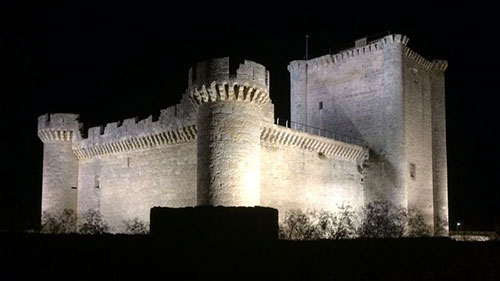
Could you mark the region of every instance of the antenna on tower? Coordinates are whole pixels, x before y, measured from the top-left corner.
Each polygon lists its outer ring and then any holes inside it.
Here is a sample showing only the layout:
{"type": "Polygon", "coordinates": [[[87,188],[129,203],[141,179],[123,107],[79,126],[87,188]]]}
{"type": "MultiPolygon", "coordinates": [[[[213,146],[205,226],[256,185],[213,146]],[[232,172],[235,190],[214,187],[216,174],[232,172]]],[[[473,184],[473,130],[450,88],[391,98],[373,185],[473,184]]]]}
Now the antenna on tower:
{"type": "Polygon", "coordinates": [[[309,35],[306,34],[305,37],[305,60],[308,60],[308,41],[309,35]]]}

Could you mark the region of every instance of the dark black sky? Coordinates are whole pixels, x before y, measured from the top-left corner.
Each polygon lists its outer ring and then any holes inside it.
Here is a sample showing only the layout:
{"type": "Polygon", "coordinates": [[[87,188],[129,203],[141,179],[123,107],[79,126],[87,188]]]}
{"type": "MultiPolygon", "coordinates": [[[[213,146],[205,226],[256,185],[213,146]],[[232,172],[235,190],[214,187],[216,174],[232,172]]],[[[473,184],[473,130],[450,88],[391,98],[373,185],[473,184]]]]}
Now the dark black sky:
{"type": "Polygon", "coordinates": [[[34,227],[39,219],[41,187],[42,145],[36,135],[37,116],[49,112],[78,112],[85,124],[96,125],[134,116],[145,117],[177,102],[187,85],[187,70],[195,62],[213,57],[230,56],[239,59],[250,59],[265,65],[271,71],[271,97],[276,106],[276,114],[282,118],[289,117],[289,77],[286,68],[289,61],[302,58],[304,54],[304,35],[309,34],[310,52],[314,54],[331,48],[336,49],[360,37],[389,32],[406,34],[410,39],[410,47],[428,59],[448,59],[449,65],[446,78],[450,214],[453,225],[458,219],[466,225],[490,224],[495,217],[500,218],[499,174],[497,167],[499,137],[494,133],[498,126],[496,97],[497,93],[498,47],[493,41],[497,35],[494,11],[487,8],[421,6],[414,14],[408,14],[409,8],[391,12],[383,8],[360,11],[361,4],[342,7],[335,3],[329,6],[310,2],[273,7],[271,1],[260,3],[244,1],[220,4],[211,2],[202,6],[189,1],[174,7],[165,1],[163,6],[118,3],[114,4],[78,4],[74,1],[69,4],[24,4],[17,1],[0,11],[0,90],[2,166],[2,183],[0,187],[0,228],[34,227]]]}

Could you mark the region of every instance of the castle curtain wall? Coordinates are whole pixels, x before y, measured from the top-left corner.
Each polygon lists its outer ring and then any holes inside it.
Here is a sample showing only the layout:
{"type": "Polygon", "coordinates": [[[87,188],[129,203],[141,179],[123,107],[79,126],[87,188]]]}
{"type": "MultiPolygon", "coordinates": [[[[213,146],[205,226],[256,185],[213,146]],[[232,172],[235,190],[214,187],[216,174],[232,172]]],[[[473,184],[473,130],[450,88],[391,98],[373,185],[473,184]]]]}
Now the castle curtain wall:
{"type": "Polygon", "coordinates": [[[124,231],[124,221],[137,217],[142,221],[149,222],[149,213],[151,208],[155,206],[174,207],[196,206],[196,140],[164,147],[149,149],[127,153],[101,156],[81,161],[80,166],[78,212],[80,217],[91,208],[100,211],[106,221],[113,228],[113,232],[119,232],[124,231]]]}
{"type": "Polygon", "coordinates": [[[286,211],[296,209],[306,210],[310,209],[334,211],[342,205],[348,205],[356,209],[362,206],[364,199],[363,177],[356,161],[351,159],[344,159],[332,155],[327,156],[318,152],[296,147],[268,144],[263,144],[261,148],[261,205],[274,207],[278,209],[280,218],[284,217],[286,211]]]}

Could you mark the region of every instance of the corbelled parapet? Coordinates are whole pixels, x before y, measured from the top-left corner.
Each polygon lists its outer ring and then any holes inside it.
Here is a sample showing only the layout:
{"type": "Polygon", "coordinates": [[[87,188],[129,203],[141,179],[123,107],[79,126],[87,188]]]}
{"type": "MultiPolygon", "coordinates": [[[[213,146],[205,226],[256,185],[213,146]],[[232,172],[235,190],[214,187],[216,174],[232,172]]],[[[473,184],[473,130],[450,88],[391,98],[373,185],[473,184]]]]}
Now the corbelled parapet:
{"type": "Polygon", "coordinates": [[[197,64],[189,70],[189,80],[188,95],[192,102],[197,106],[203,103],[228,100],[234,100],[250,102],[259,105],[263,105],[269,103],[269,73],[264,66],[254,62],[246,60],[238,67],[235,73],[231,73],[230,68],[229,57],[219,58],[203,62],[197,64]]]}
{"type": "Polygon", "coordinates": [[[80,138],[80,123],[78,122],[79,114],[63,113],[57,113],[53,114],[46,114],[38,117],[38,135],[40,139],[44,142],[57,141],[72,141],[76,138],[80,138]]]}
{"type": "Polygon", "coordinates": [[[399,34],[390,34],[380,39],[379,42],[382,44],[386,44],[397,43],[401,44],[405,46],[408,44],[409,40],[409,39],[407,36],[399,34]]]}
{"type": "Polygon", "coordinates": [[[263,144],[294,147],[317,152],[326,155],[356,161],[363,161],[368,159],[368,149],[365,147],[324,137],[314,135],[273,124],[267,124],[261,128],[261,140],[263,144]]]}
{"type": "Polygon", "coordinates": [[[445,60],[433,60],[431,69],[436,71],[440,71],[442,72],[446,71],[446,70],[448,66],[448,62],[445,60]]]}
{"type": "Polygon", "coordinates": [[[407,36],[399,34],[392,34],[370,42],[366,45],[347,49],[334,54],[321,56],[322,57],[313,58],[306,61],[300,60],[291,62],[288,69],[291,73],[296,71],[301,68],[305,67],[305,64],[313,69],[319,68],[325,66],[329,64],[337,64],[345,62],[351,60],[355,58],[379,51],[385,47],[383,46],[394,44],[398,44],[406,48],[409,41],[409,38],[407,36]]]}

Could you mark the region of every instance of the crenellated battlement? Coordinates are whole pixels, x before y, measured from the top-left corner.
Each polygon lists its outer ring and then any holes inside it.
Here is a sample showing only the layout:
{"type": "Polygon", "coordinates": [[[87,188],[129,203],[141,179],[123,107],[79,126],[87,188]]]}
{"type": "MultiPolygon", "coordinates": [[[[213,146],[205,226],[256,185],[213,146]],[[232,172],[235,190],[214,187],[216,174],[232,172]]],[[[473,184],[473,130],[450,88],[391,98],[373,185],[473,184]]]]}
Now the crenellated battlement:
{"type": "Polygon", "coordinates": [[[406,46],[409,40],[406,36],[399,34],[392,34],[384,37],[380,39],[373,41],[367,45],[360,47],[351,48],[332,55],[326,55],[308,60],[306,61],[302,60],[292,61],[289,66],[289,70],[299,67],[304,67],[304,64],[306,64],[312,68],[316,68],[325,66],[331,64],[341,63],[352,59],[361,56],[375,52],[383,49],[384,45],[390,44],[394,43],[399,44],[406,46]]]}
{"type": "Polygon", "coordinates": [[[414,51],[407,47],[405,47],[404,50],[404,54],[409,58],[416,62],[416,63],[421,65],[425,68],[424,69],[428,71],[429,70],[432,68],[433,63],[426,59],[425,58],[414,51]]]}
{"type": "Polygon", "coordinates": [[[228,100],[235,100],[249,102],[260,106],[269,102],[269,73],[263,65],[250,61],[246,60],[234,71],[231,69],[229,57],[218,58],[199,63],[192,67],[189,71],[189,78],[188,97],[196,107],[203,103],[228,100]]]}
{"type": "Polygon", "coordinates": [[[394,43],[398,43],[403,45],[404,46],[408,45],[409,39],[407,36],[399,34],[390,34],[392,35],[388,35],[376,41],[378,42],[382,45],[394,43]]]}
{"type": "Polygon", "coordinates": [[[313,69],[326,66],[330,64],[335,64],[345,62],[351,59],[378,51],[383,49],[384,45],[396,43],[397,44],[402,44],[405,56],[413,60],[424,67],[428,71],[432,69],[445,71],[447,66],[447,62],[440,60],[429,61],[408,47],[409,38],[403,35],[397,34],[393,34],[384,37],[378,40],[373,41],[368,45],[360,47],[348,49],[332,55],[326,55],[308,60],[307,61],[301,60],[292,61],[288,67],[289,71],[297,70],[306,66],[309,66],[313,69]]]}
{"type": "Polygon", "coordinates": [[[105,154],[130,151],[136,149],[142,149],[154,147],[161,145],[168,145],[183,141],[187,141],[195,138],[194,120],[191,119],[182,104],[178,104],[161,110],[158,120],[155,121],[151,115],[144,119],[139,120],[137,117],[130,118],[119,121],[106,124],[102,126],[92,127],[88,129],[86,138],[82,138],[73,146],[78,158],[82,159],[105,154]]]}
{"type": "Polygon", "coordinates": [[[259,87],[254,84],[251,85],[245,82],[244,84],[239,84],[239,79],[232,79],[228,81],[223,81],[220,83],[212,82],[207,88],[204,84],[199,88],[195,88],[190,91],[189,96],[194,105],[198,106],[203,103],[228,100],[235,100],[249,102],[261,106],[268,103],[270,101],[269,94],[265,89],[259,87]]]}
{"type": "Polygon", "coordinates": [[[38,135],[42,142],[61,141],[72,141],[80,138],[80,131],[81,125],[78,121],[79,115],[77,114],[65,113],[57,113],[53,114],[46,114],[38,117],[38,135]]]}
{"type": "Polygon", "coordinates": [[[303,60],[294,60],[296,61],[291,61],[287,68],[289,72],[296,71],[300,69],[305,69],[307,65],[307,62],[303,60]]]}
{"type": "Polygon", "coordinates": [[[38,135],[43,142],[54,141],[73,141],[73,148],[76,155],[81,159],[103,154],[105,151],[112,152],[128,151],[132,149],[139,149],[152,147],[165,144],[173,144],[182,141],[186,141],[194,138],[192,131],[197,129],[190,128],[194,125],[194,116],[195,112],[194,108],[188,100],[182,100],[181,103],[161,110],[157,120],[154,121],[153,115],[141,120],[136,117],[126,119],[99,126],[89,128],[83,137],[81,131],[83,124],[78,122],[79,115],[75,114],[46,114],[39,117],[38,122],[38,135]],[[124,148],[114,147],[113,144],[123,142],[124,148]],[[105,150],[101,151],[100,146],[105,150]],[[161,134],[166,134],[163,138],[161,134]],[[149,137],[154,138],[149,141],[149,137]],[[184,128],[188,128],[186,132],[184,128]]]}
{"type": "Polygon", "coordinates": [[[364,147],[335,140],[314,135],[273,124],[268,124],[261,128],[261,141],[268,144],[296,147],[309,150],[316,151],[323,154],[358,161],[365,160],[368,156],[368,149],[364,147]]]}
{"type": "MultiPolygon", "coordinates": [[[[150,134],[131,136],[125,138],[111,139],[96,139],[99,141],[90,143],[83,142],[73,150],[78,159],[85,159],[98,156],[118,153],[122,153],[146,149],[154,148],[167,145],[171,145],[179,143],[188,142],[196,139],[197,130],[195,124],[166,131],[156,132],[151,131],[150,134]]],[[[96,131],[100,127],[96,127],[91,131],[96,131]]],[[[128,123],[131,124],[131,119],[127,119],[128,123]]]]}
{"type": "Polygon", "coordinates": [[[445,60],[433,60],[432,63],[431,69],[434,70],[443,72],[446,71],[446,70],[448,66],[448,62],[445,60]]]}
{"type": "Polygon", "coordinates": [[[230,58],[227,57],[208,60],[197,64],[190,68],[188,76],[188,93],[194,88],[201,88],[204,84],[206,88],[214,82],[214,81],[222,85],[225,80],[228,83],[234,81],[243,84],[255,85],[256,88],[260,88],[269,91],[269,84],[270,80],[269,73],[264,66],[253,61],[245,60],[244,63],[239,64],[237,69],[233,70],[230,64],[230,58]]]}

